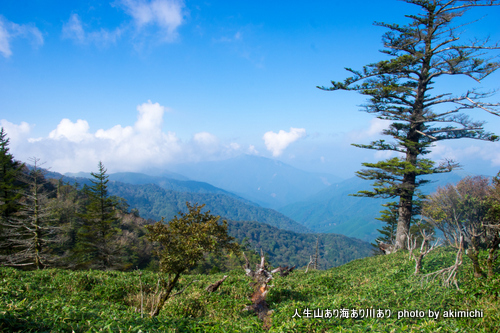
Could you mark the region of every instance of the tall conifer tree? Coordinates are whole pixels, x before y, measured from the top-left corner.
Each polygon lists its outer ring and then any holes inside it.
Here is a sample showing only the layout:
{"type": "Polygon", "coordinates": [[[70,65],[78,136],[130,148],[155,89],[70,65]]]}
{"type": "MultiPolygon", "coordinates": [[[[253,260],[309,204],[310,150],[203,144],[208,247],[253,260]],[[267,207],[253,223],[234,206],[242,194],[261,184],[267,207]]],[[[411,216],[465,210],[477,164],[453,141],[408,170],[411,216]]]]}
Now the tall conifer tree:
{"type": "Polygon", "coordinates": [[[107,171],[100,161],[98,165],[99,173],[92,172],[93,179],[91,179],[92,185],[84,189],[87,196],[87,203],[85,207],[85,211],[81,216],[83,221],[78,233],[78,242],[76,248],[80,263],[84,267],[103,269],[115,268],[119,264],[120,258],[120,251],[116,241],[116,237],[119,231],[118,227],[119,223],[116,208],[118,204],[114,197],[108,195],[107,185],[109,181],[107,171]]]}
{"type": "Polygon", "coordinates": [[[342,82],[331,81],[332,87],[317,87],[323,90],[331,91],[342,90],[355,91],[370,97],[364,111],[375,114],[377,118],[392,121],[391,125],[382,133],[395,139],[391,143],[384,140],[375,141],[370,144],[354,144],[355,147],[396,152],[402,156],[375,163],[362,163],[367,168],[357,172],[358,177],[375,181],[373,191],[360,191],[357,195],[371,197],[392,198],[399,197],[396,248],[405,248],[412,218],[415,214],[412,210],[416,189],[430,180],[420,179],[421,175],[448,172],[458,165],[452,161],[446,161],[437,166],[431,159],[423,158],[434,142],[451,139],[469,138],[497,142],[498,136],[484,131],[483,122],[474,121],[460,111],[464,110],[481,109],[498,116],[500,103],[488,103],[483,101],[492,93],[470,89],[457,96],[450,93],[432,94],[436,80],[446,76],[467,76],[479,82],[500,67],[499,62],[487,57],[489,50],[500,49],[500,44],[489,45],[488,41],[475,40],[468,43],[460,42],[462,23],[454,23],[471,8],[500,5],[499,0],[401,0],[419,7],[420,13],[405,16],[411,21],[406,25],[379,23],[374,24],[390,30],[383,35],[384,53],[389,59],[367,65],[360,71],[347,68],[353,75],[342,82]],[[443,126],[436,125],[443,122],[443,126]]]}

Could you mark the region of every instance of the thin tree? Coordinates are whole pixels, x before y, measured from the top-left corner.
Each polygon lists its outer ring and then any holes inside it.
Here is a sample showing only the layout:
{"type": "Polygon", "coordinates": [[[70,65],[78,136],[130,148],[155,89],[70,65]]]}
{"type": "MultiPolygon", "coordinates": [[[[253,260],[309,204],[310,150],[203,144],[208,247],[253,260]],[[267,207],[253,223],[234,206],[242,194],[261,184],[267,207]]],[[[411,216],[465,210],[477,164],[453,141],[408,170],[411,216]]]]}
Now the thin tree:
{"type": "Polygon", "coordinates": [[[437,165],[432,160],[423,158],[433,143],[444,140],[466,138],[490,141],[498,141],[498,136],[484,131],[483,122],[474,121],[460,111],[464,110],[481,109],[498,116],[500,103],[486,103],[483,98],[490,97],[493,93],[470,89],[458,96],[451,93],[432,94],[436,81],[447,76],[466,76],[478,82],[500,68],[500,63],[487,56],[489,51],[500,49],[499,44],[488,44],[488,40],[476,40],[466,43],[459,41],[464,24],[454,23],[471,8],[500,5],[499,0],[402,0],[419,7],[420,13],[405,15],[411,22],[405,25],[381,23],[374,24],[389,29],[382,38],[385,49],[381,51],[390,58],[366,66],[360,71],[347,68],[353,75],[342,82],[331,81],[332,87],[317,87],[323,90],[330,91],[344,90],[355,91],[370,97],[365,112],[376,114],[377,118],[392,121],[389,127],[381,133],[393,137],[394,142],[374,141],[370,144],[352,144],[356,147],[394,152],[402,156],[375,163],[362,163],[367,168],[356,173],[361,179],[375,180],[373,191],[358,191],[359,196],[386,198],[399,198],[396,248],[405,248],[411,220],[414,215],[412,211],[413,199],[418,187],[430,181],[419,177],[429,174],[448,172],[459,165],[450,160],[437,165]],[[435,123],[444,123],[441,127],[435,123]]]}

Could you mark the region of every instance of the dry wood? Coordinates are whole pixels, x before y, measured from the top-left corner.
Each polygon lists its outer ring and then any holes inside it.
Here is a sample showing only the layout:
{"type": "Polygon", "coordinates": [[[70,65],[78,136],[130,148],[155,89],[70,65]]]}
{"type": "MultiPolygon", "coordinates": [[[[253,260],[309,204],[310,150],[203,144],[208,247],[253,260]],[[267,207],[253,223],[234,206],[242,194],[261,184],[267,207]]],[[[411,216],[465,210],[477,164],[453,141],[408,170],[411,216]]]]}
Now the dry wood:
{"type": "Polygon", "coordinates": [[[228,276],[225,275],[222,279],[210,285],[206,288],[206,291],[211,292],[215,292],[219,287],[227,278],[228,276]]]}

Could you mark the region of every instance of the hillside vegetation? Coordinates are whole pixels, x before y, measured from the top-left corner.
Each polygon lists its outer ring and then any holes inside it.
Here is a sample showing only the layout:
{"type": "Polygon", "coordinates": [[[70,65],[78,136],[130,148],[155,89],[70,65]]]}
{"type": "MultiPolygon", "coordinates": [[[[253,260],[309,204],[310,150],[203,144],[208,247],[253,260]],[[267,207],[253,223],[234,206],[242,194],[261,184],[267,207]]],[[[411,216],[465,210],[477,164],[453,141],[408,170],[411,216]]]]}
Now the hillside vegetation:
{"type": "Polygon", "coordinates": [[[305,267],[310,260],[310,256],[315,255],[316,247],[316,239],[318,239],[318,251],[319,259],[318,268],[324,269],[339,266],[355,259],[363,258],[373,254],[373,248],[369,243],[356,239],[337,234],[310,234],[296,233],[289,231],[276,228],[262,223],[245,221],[242,222],[228,221],[228,234],[237,239],[241,244],[248,240],[249,248],[258,252],[262,249],[268,256],[269,262],[274,265],[284,265],[301,267],[305,267]]]}
{"type": "MultiPolygon", "coordinates": [[[[500,328],[500,273],[497,269],[492,279],[473,279],[470,262],[464,257],[464,265],[459,268],[458,277],[460,289],[443,287],[439,279],[423,283],[420,276],[413,276],[414,262],[409,260],[407,252],[402,251],[391,255],[363,258],[327,271],[296,271],[286,277],[275,277],[267,299],[272,311],[269,332],[358,332],[363,331],[388,332],[497,332],[500,328]],[[381,309],[385,316],[391,310],[391,316],[383,318],[351,318],[351,311],[371,309],[381,309]],[[467,310],[482,314],[482,318],[444,318],[449,311],[467,310]],[[428,317],[429,310],[440,312],[437,320],[428,317]],[[349,309],[349,318],[340,318],[341,309],[349,309]],[[414,318],[416,311],[422,311],[423,318],[414,318]],[[318,315],[323,310],[323,318],[314,318],[314,309],[318,315]],[[326,318],[327,310],[332,310],[333,318],[326,318]],[[310,318],[305,317],[309,308],[310,318]]],[[[228,278],[217,292],[209,293],[204,290],[210,284],[221,278],[223,274],[207,275],[187,275],[182,277],[178,290],[188,286],[183,293],[170,299],[159,317],[151,320],[147,315],[151,307],[150,297],[155,288],[157,273],[142,271],[142,287],[144,291],[144,319],[140,313],[140,283],[138,272],[76,271],[53,269],[26,272],[2,267],[0,271],[0,331],[17,332],[97,332],[264,332],[263,323],[253,314],[241,310],[250,303],[247,297],[252,291],[249,278],[239,269],[231,271],[228,278]]],[[[450,249],[440,248],[424,258],[423,273],[430,272],[451,264],[456,254],[450,249]]]]}

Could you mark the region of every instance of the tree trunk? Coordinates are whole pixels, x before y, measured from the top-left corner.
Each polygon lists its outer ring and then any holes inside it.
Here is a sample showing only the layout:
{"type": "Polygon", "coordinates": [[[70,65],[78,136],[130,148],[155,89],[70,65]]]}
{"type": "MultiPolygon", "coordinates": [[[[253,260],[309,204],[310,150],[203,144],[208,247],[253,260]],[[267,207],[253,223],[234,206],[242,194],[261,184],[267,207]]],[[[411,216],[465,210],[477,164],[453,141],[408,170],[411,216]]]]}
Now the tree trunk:
{"type": "Polygon", "coordinates": [[[487,265],[488,273],[488,278],[492,278],[494,275],[493,265],[497,258],[495,254],[496,250],[497,250],[499,245],[500,245],[500,238],[496,237],[492,243],[488,251],[487,265]]]}
{"type": "Polygon", "coordinates": [[[176,274],[171,282],[170,279],[167,286],[167,289],[160,294],[159,301],[157,305],[150,315],[151,317],[155,317],[158,316],[160,311],[163,307],[166,301],[169,297],[180,276],[180,273],[176,273],[176,274]]]}
{"type": "Polygon", "coordinates": [[[475,278],[479,278],[483,276],[484,273],[483,272],[480,266],[479,261],[479,253],[475,249],[471,249],[469,248],[467,252],[466,252],[468,257],[471,259],[473,266],[474,272],[474,276],[475,278]]]}
{"type": "Polygon", "coordinates": [[[398,219],[396,236],[396,240],[395,249],[407,249],[407,236],[409,235],[410,225],[412,214],[412,202],[413,190],[411,194],[403,195],[400,198],[399,214],[398,219]]]}

